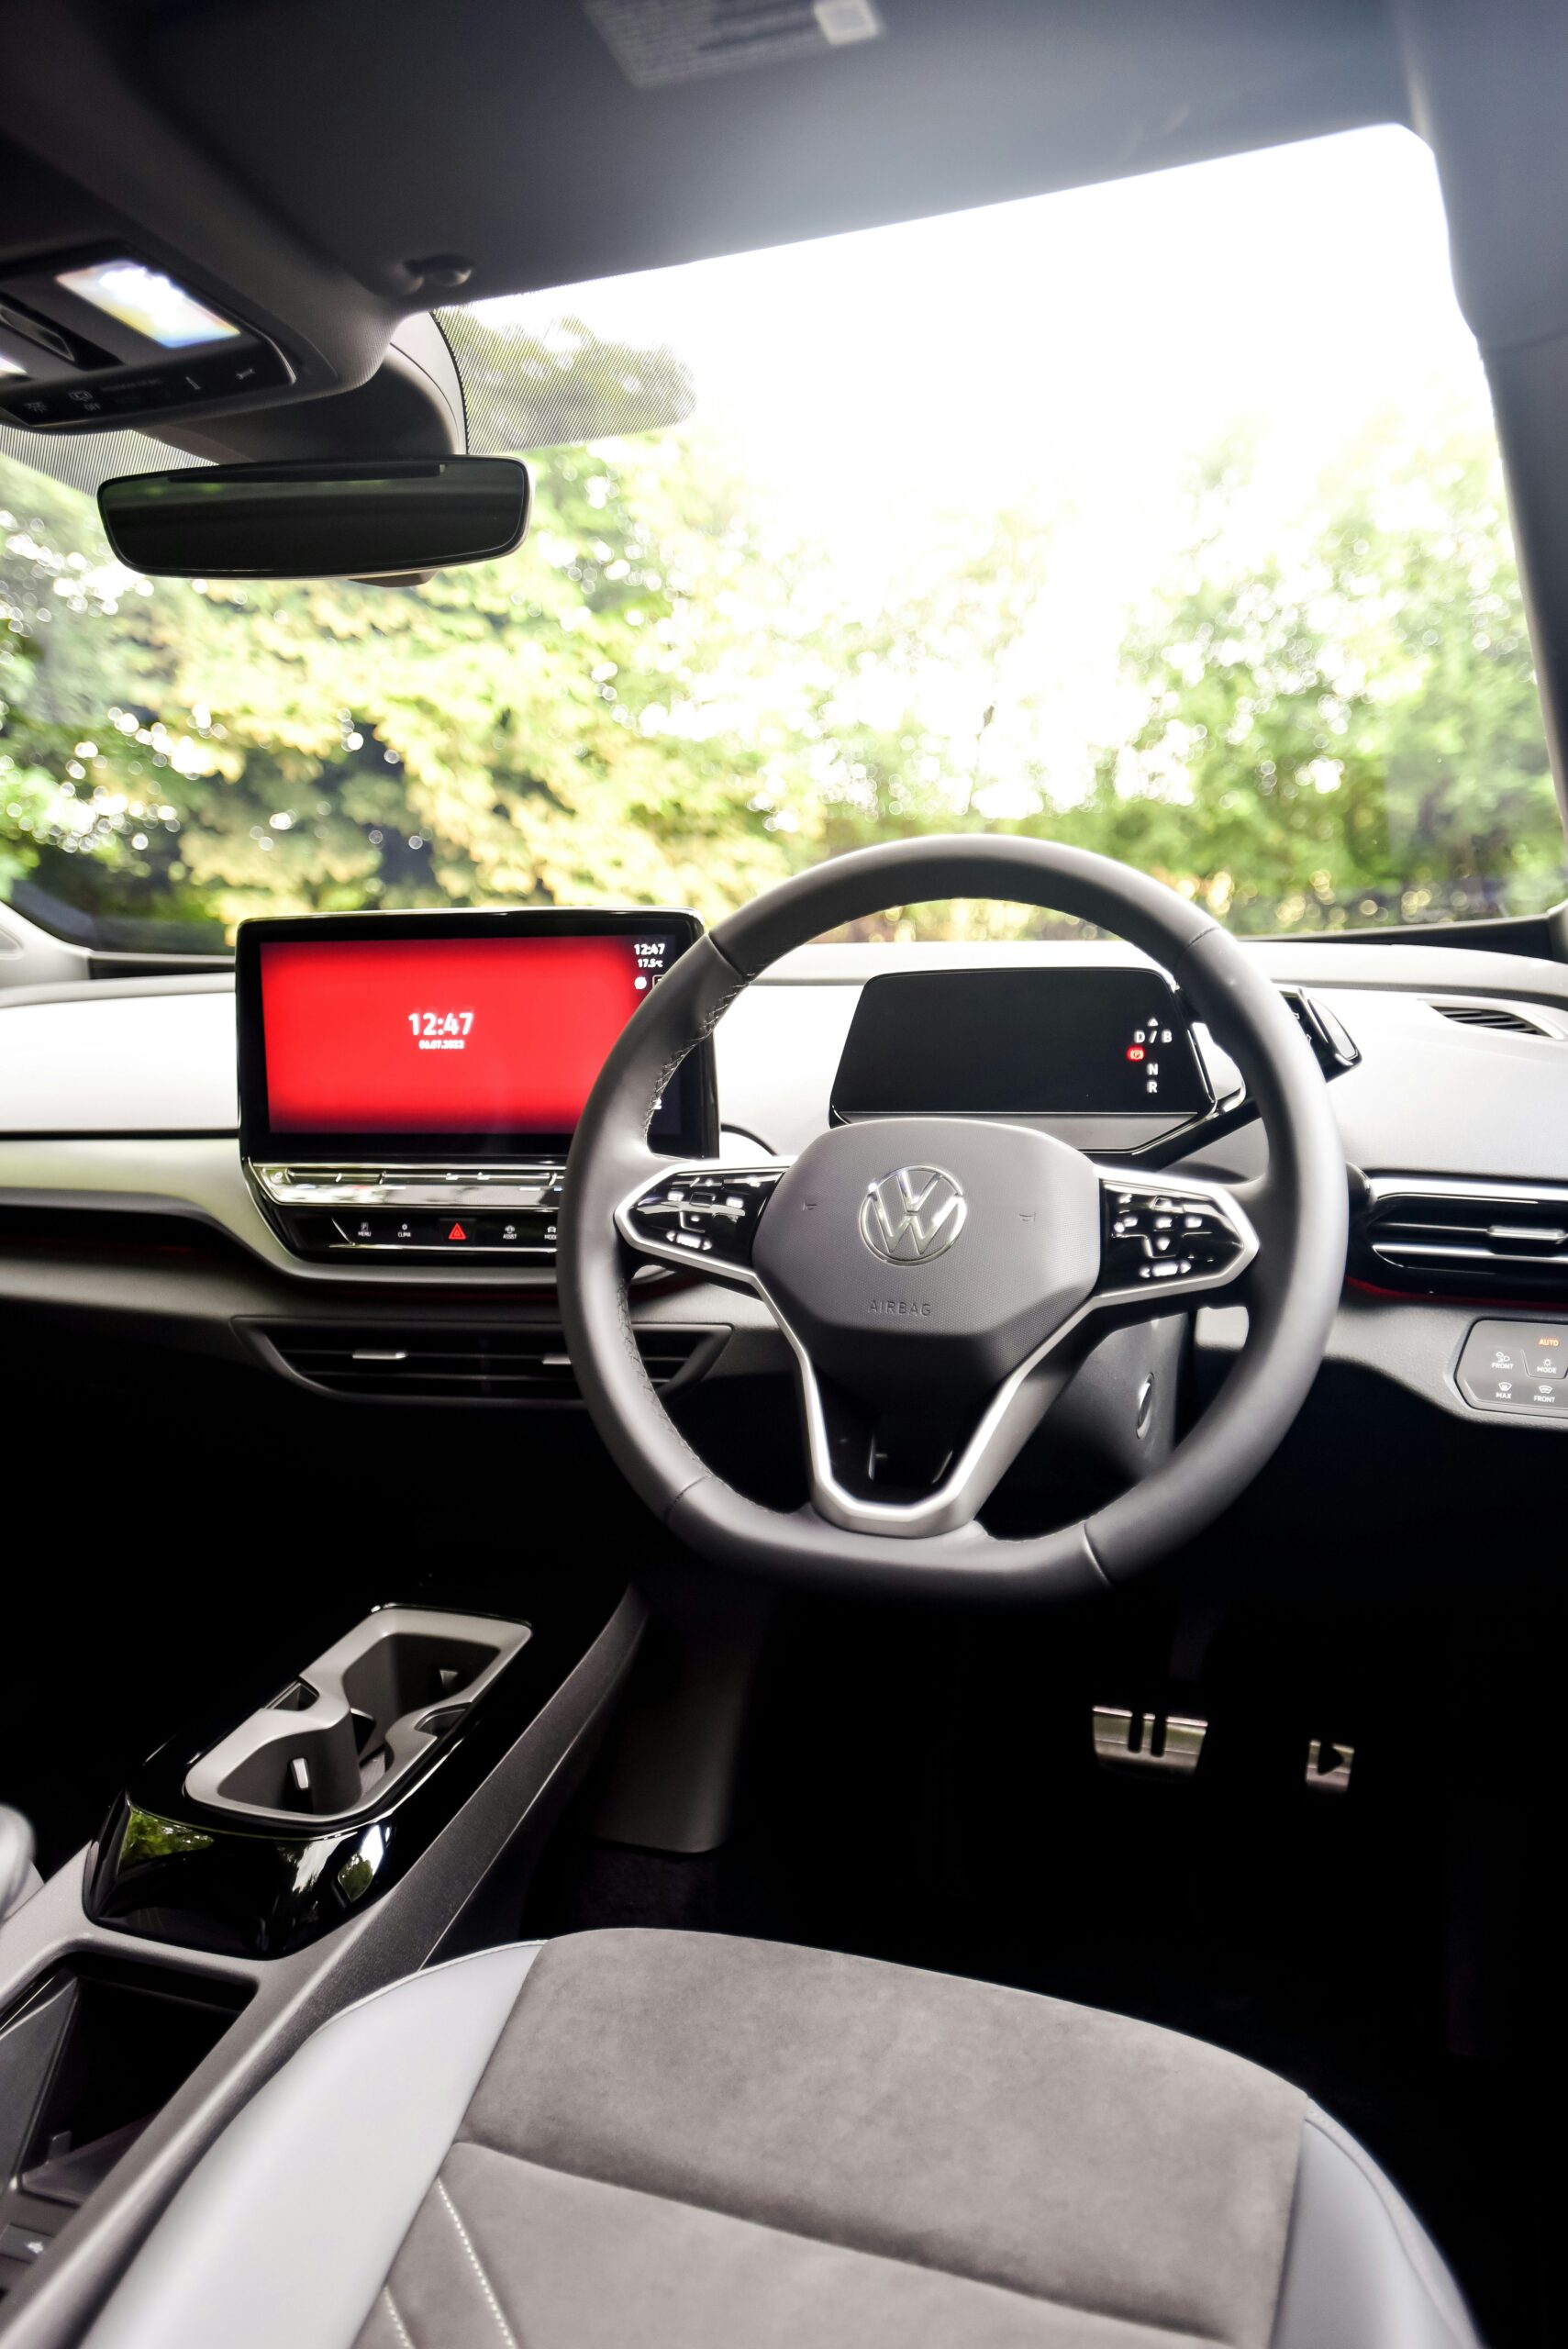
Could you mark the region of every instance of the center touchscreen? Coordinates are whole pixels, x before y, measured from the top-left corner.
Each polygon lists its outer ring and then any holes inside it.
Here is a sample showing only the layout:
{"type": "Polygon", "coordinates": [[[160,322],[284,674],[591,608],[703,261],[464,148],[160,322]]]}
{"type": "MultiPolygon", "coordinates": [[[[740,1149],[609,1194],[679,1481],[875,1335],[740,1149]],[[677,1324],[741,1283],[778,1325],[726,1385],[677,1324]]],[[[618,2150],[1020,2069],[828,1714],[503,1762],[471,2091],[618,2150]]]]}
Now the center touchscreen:
{"type": "Polygon", "coordinates": [[[663,942],[615,937],[262,944],[261,984],[271,1125],[280,1137],[345,1128],[393,1137],[442,1134],[558,1136],[573,1129],[609,1047],[665,961],[663,942]]]}
{"type": "MultiPolygon", "coordinates": [[[[696,931],[692,917],[658,915],[376,916],[247,924],[241,934],[242,1089],[247,1152],[314,1157],[357,1152],[413,1159],[562,1156],[615,1038],[696,931]]],[[[705,1147],[701,1068],[676,1075],[649,1130],[654,1146],[695,1153],[705,1147]]]]}

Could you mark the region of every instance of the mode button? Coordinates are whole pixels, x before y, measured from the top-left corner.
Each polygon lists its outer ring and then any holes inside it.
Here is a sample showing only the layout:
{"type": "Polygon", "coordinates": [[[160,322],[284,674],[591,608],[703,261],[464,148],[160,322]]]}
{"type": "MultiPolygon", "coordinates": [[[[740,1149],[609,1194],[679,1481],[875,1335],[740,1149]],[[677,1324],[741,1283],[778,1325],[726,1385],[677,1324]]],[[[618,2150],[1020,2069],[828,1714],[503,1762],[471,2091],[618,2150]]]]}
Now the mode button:
{"type": "Polygon", "coordinates": [[[1561,1380],[1568,1378],[1568,1329],[1533,1328],[1523,1332],[1523,1366],[1528,1375],[1536,1380],[1561,1380]]]}

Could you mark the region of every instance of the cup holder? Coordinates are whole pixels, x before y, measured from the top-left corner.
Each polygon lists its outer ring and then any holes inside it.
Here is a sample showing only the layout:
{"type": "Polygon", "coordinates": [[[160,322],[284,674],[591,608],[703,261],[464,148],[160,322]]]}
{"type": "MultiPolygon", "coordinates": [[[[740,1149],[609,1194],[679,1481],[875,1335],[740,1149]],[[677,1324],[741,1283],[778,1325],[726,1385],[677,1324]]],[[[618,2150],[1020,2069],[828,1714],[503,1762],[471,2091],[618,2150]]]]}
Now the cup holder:
{"type": "Polygon", "coordinates": [[[392,1607],[365,1620],[192,1766],[184,1784],[188,1797],[209,1807],[271,1820],[342,1819],[377,1803],[456,1727],[478,1697],[529,1637],[528,1626],[489,1619],[392,1607]]]}

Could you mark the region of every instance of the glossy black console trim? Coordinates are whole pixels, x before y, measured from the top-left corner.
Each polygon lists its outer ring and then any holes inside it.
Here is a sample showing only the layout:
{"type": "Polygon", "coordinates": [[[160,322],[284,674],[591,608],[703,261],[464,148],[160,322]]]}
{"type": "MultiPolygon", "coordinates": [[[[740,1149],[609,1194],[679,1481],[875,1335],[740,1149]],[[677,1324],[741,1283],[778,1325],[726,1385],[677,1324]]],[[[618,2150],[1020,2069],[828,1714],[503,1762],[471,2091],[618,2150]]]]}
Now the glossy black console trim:
{"type": "MultiPolygon", "coordinates": [[[[184,1790],[189,1769],[251,1708],[229,1700],[190,1732],[166,1742],[133,1774],[91,1850],[85,1890],[86,1912],[104,1928],[192,1950],[269,1959],[307,1946],[385,1894],[430,1846],[501,1757],[534,1720],[602,1627],[619,1593],[604,1605],[573,1606],[559,1593],[540,1609],[518,1609],[533,1634],[454,1728],[386,1798],[348,1820],[315,1823],[302,1817],[297,1834],[237,1819],[233,1811],[195,1802],[184,1790]]],[[[458,1602],[449,1611],[485,1615],[458,1602]]]]}

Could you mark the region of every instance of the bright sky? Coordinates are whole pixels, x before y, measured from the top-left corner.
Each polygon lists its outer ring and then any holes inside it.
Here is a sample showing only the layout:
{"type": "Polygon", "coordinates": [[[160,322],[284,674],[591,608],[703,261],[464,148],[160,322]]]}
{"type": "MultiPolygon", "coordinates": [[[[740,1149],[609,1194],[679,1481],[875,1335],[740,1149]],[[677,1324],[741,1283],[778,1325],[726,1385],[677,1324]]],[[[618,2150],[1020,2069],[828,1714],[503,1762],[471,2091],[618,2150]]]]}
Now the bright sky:
{"type": "MultiPolygon", "coordinates": [[[[950,536],[943,513],[981,515],[1038,497],[1069,509],[1032,662],[1050,672],[1049,708],[1029,731],[1062,778],[1117,728],[1116,658],[1129,607],[1158,584],[1183,541],[1183,466],[1243,418],[1260,439],[1245,519],[1262,551],[1310,504],[1317,474],[1357,429],[1390,407],[1418,426],[1437,406],[1488,416],[1481,363],[1453,298],[1440,197],[1429,150],[1412,133],[1387,128],[958,216],[617,280],[494,306],[534,320],[575,312],[604,336],[673,346],[694,370],[699,395],[694,427],[731,451],[755,484],[759,505],[826,546],[850,591],[875,601],[950,536]]],[[[1006,733],[987,751],[1006,768],[1006,733]]]]}

